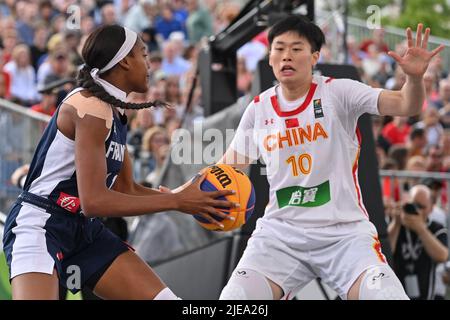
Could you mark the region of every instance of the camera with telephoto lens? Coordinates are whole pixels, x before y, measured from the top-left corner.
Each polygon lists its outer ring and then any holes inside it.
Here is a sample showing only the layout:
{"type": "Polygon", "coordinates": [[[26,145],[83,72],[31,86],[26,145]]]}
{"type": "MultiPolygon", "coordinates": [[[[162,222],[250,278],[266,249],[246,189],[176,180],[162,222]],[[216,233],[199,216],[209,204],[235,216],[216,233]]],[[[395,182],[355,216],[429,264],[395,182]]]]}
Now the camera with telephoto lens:
{"type": "Polygon", "coordinates": [[[413,203],[407,203],[403,205],[403,211],[407,214],[416,215],[420,214],[418,212],[418,207],[413,203]]]}

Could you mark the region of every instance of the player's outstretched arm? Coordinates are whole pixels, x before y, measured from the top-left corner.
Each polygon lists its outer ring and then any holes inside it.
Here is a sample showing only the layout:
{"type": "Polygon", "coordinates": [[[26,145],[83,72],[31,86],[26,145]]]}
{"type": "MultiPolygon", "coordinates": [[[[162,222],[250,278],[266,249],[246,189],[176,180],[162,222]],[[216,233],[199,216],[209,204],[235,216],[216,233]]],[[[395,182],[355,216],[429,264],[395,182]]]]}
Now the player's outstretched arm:
{"type": "Polygon", "coordinates": [[[79,195],[84,214],[89,217],[102,217],[133,216],[171,210],[176,210],[190,214],[201,214],[212,213],[221,217],[227,217],[214,207],[230,207],[234,205],[228,201],[216,200],[216,198],[230,194],[231,190],[222,190],[215,192],[204,192],[200,190],[199,181],[191,182],[181,191],[177,193],[157,193],[144,196],[124,193],[120,191],[129,191],[132,184],[132,178],[126,175],[120,178],[122,186],[119,186],[120,192],[106,188],[106,167],[104,142],[108,131],[103,120],[86,114],[84,118],[75,117],[76,134],[75,139],[75,161],[79,195]]]}
{"type": "Polygon", "coordinates": [[[427,51],[428,40],[430,33],[430,28],[426,28],[425,33],[422,35],[423,24],[419,23],[417,27],[416,38],[414,42],[413,38],[411,28],[406,29],[408,47],[404,55],[401,56],[394,52],[390,51],[388,53],[398,64],[402,69],[406,75],[406,82],[400,91],[384,90],[380,93],[378,104],[378,108],[381,115],[400,116],[412,116],[420,113],[425,97],[425,89],[423,81],[423,76],[427,69],[430,61],[433,57],[443,50],[445,46],[441,45],[432,51],[427,51]]]}
{"type": "Polygon", "coordinates": [[[217,163],[220,164],[227,164],[232,166],[240,170],[242,170],[246,169],[249,165],[253,163],[254,161],[246,156],[239,153],[233,149],[229,147],[222,157],[217,163]]]}

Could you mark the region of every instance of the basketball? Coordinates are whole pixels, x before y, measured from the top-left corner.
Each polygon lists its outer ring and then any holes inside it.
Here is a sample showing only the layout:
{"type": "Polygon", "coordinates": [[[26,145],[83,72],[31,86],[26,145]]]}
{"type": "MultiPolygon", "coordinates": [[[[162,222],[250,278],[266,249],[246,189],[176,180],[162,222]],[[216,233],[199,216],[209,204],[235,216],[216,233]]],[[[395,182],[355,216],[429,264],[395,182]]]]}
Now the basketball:
{"type": "Polygon", "coordinates": [[[206,168],[207,174],[200,186],[201,190],[206,191],[231,190],[235,190],[235,194],[217,198],[219,200],[225,200],[241,204],[239,208],[216,208],[223,212],[234,217],[235,221],[215,216],[212,217],[224,225],[223,229],[205,219],[199,215],[194,215],[194,217],[201,226],[209,230],[218,231],[230,231],[238,228],[245,224],[251,216],[254,210],[255,200],[255,194],[253,184],[245,173],[229,165],[223,164],[218,164],[206,168]]]}

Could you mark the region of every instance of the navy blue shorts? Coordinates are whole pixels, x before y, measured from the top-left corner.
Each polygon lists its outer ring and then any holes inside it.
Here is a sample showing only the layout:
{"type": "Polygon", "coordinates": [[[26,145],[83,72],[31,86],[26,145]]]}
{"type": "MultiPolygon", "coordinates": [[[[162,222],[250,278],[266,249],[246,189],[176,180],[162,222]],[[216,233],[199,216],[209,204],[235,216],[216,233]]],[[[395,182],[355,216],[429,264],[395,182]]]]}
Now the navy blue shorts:
{"type": "Polygon", "coordinates": [[[98,281],[117,256],[131,249],[127,244],[105,227],[98,218],[87,218],[80,213],[73,214],[52,203],[47,199],[37,197],[28,193],[23,193],[11,208],[6,221],[3,239],[3,247],[6,257],[11,279],[18,275],[31,272],[51,274],[56,268],[61,286],[75,293],[85,286],[93,290],[98,281]]]}

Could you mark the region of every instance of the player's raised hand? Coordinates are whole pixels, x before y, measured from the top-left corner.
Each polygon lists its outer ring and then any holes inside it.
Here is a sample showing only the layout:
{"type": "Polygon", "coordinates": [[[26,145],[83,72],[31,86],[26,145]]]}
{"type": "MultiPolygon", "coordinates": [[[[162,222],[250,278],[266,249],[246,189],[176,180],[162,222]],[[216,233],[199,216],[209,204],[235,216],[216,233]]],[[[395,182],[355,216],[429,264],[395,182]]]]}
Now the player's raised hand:
{"type": "Polygon", "coordinates": [[[419,23],[417,27],[416,38],[414,42],[413,38],[412,31],[409,27],[406,30],[408,48],[403,56],[389,50],[388,55],[392,57],[399,65],[402,68],[406,75],[414,77],[422,77],[426,70],[431,59],[445,48],[441,45],[432,51],[427,51],[428,40],[430,33],[430,28],[426,28],[424,34],[422,34],[423,24],[419,23]]]}

